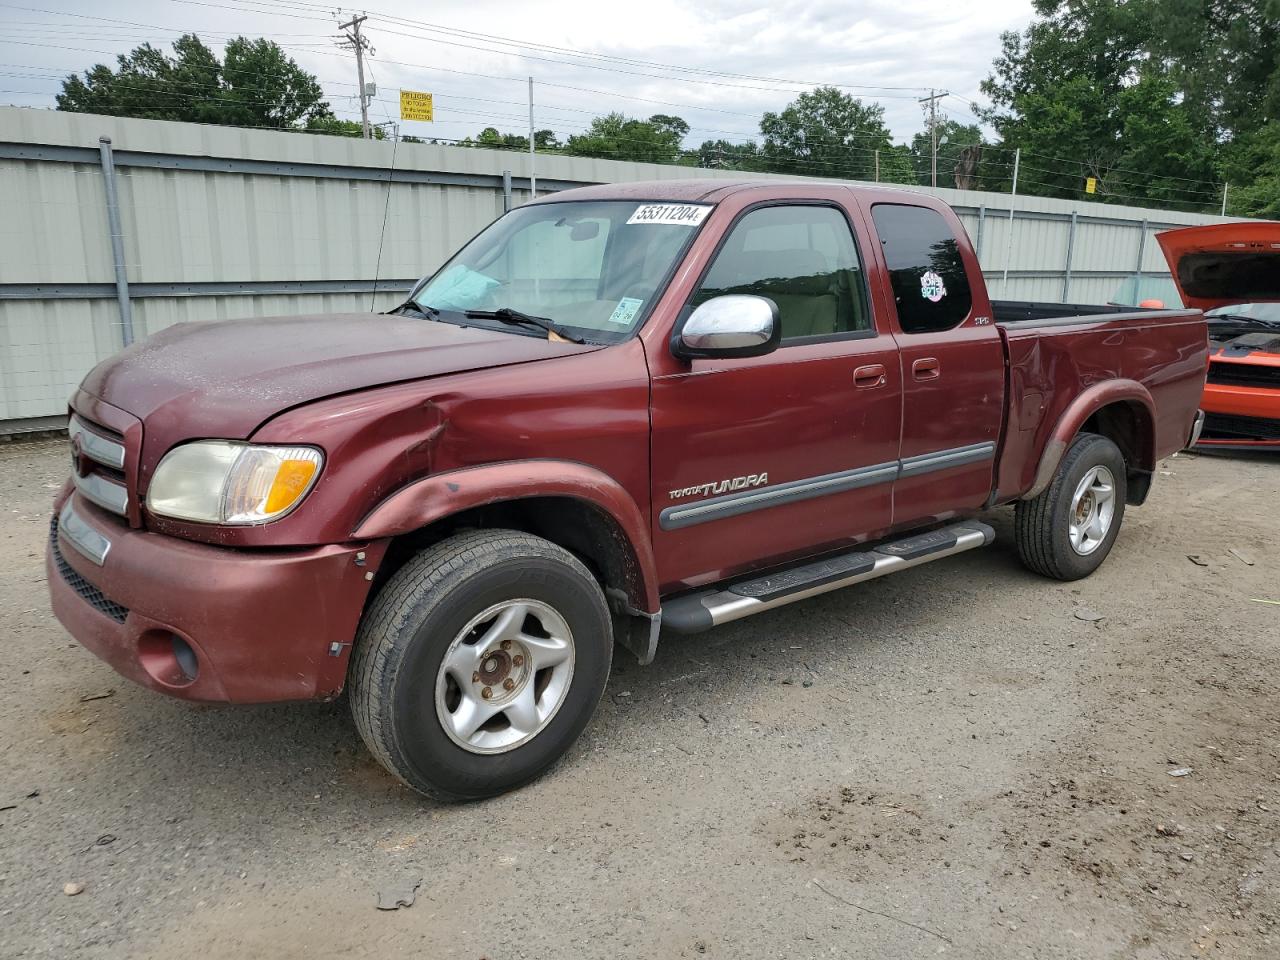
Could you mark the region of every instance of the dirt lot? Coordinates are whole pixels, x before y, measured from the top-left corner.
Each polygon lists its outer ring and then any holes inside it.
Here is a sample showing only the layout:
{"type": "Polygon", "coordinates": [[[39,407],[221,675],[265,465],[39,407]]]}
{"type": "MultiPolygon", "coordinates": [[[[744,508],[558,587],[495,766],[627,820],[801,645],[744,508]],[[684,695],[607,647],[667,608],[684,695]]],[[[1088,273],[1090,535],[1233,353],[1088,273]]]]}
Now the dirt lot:
{"type": "Polygon", "coordinates": [[[665,637],[656,665],[641,670],[620,656],[596,720],[565,762],[536,785],[490,803],[440,807],[407,792],[368,759],[341,703],[264,708],[194,708],[131,686],[71,641],[47,611],[42,560],[49,500],[66,471],[63,442],[1,445],[0,610],[0,956],[50,958],[408,956],[436,958],[761,957],[1276,958],[1280,948],[1280,606],[1253,600],[1280,600],[1280,461],[1180,456],[1163,464],[1150,504],[1129,514],[1113,557],[1090,581],[1061,586],[1024,573],[1013,554],[1009,511],[994,513],[996,546],[735,624],[699,638],[665,637]],[[414,905],[393,913],[375,910],[377,890],[421,880],[414,905]]]}

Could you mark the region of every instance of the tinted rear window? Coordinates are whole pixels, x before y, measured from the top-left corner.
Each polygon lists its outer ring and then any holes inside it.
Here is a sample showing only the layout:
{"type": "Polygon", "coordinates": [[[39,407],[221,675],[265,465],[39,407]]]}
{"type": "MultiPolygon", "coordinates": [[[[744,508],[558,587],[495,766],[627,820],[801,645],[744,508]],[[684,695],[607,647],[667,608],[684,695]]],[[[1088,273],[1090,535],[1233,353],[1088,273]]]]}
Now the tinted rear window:
{"type": "Polygon", "coordinates": [[[972,296],[956,236],[942,215],[930,208],[895,204],[877,204],[872,207],[873,220],[885,253],[901,328],[906,334],[946,330],[959,325],[970,314],[972,296]]]}

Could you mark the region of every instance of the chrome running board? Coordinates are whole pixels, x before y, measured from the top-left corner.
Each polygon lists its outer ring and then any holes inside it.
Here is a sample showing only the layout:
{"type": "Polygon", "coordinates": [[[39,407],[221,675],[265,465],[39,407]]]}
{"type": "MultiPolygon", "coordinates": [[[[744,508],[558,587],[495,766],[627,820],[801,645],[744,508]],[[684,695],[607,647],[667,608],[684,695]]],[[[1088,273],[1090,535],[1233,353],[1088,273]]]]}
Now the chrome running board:
{"type": "Polygon", "coordinates": [[[994,530],[984,522],[967,521],[904,539],[880,544],[872,549],[855,551],[811,562],[764,576],[739,581],[726,587],[677,597],[662,605],[661,625],[680,633],[694,633],[804,599],[907,569],[986,545],[994,540],[994,530]]]}

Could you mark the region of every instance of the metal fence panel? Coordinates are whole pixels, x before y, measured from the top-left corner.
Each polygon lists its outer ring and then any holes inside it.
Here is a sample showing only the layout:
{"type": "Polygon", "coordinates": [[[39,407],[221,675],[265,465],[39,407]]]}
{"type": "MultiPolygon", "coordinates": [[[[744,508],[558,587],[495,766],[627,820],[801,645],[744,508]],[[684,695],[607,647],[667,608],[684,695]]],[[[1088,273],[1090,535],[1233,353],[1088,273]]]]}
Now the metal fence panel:
{"type": "MultiPolygon", "coordinates": [[[[119,349],[123,339],[98,140],[110,137],[122,223],[124,271],[137,338],[177,322],[308,312],[384,309],[416,278],[428,272],[505,209],[504,180],[516,205],[527,200],[531,159],[524,153],[387,142],[62,113],[25,108],[0,108],[0,307],[0,431],[63,412],[67,398],[89,367],[119,349]],[[371,291],[375,276],[384,292],[371,291]]],[[[1009,195],[919,187],[951,203],[972,236],[995,298],[1103,303],[1139,271],[1167,276],[1154,235],[1163,228],[1221,220],[1212,216],[1017,196],[1011,225],[1009,195]]],[[[536,159],[539,190],[557,190],[588,183],[683,178],[744,179],[744,173],[540,154],[536,159]]]]}

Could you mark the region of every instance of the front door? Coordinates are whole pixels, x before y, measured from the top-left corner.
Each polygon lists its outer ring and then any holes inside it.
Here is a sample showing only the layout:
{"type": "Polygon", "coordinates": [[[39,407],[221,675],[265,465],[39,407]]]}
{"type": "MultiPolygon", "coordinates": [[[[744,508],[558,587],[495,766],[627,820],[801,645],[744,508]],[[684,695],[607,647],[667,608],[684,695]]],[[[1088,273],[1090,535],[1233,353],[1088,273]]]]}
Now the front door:
{"type": "Polygon", "coordinates": [[[884,531],[892,522],[892,484],[897,468],[902,385],[895,342],[889,331],[875,328],[863,265],[846,207],[834,200],[822,203],[778,202],[746,207],[738,215],[695,290],[688,308],[724,294],[752,294],[772,299],[779,310],[782,340],[778,350],[764,357],[663,362],[654,372],[652,402],[653,531],[656,556],[666,591],[718,580],[749,568],[812,553],[884,531]]]}
{"type": "Polygon", "coordinates": [[[903,384],[901,467],[894,494],[894,523],[898,526],[938,520],[980,508],[991,494],[995,456],[1004,410],[1004,350],[982,284],[970,284],[969,278],[982,276],[969,246],[961,241],[961,225],[948,210],[906,203],[873,203],[870,215],[879,239],[897,325],[903,384]]]}

